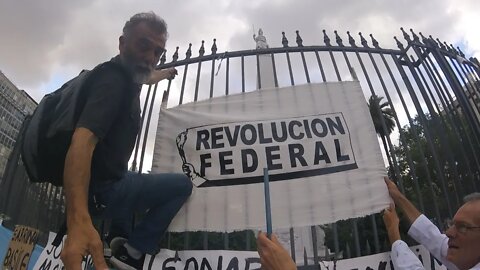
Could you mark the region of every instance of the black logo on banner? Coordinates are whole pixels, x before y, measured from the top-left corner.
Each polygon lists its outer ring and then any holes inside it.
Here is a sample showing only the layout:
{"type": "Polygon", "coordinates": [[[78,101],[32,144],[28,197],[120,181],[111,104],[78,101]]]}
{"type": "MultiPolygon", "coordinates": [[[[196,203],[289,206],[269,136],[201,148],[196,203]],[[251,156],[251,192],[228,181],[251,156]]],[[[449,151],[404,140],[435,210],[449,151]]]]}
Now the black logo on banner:
{"type": "Polygon", "coordinates": [[[358,168],[352,146],[349,130],[342,113],[324,114],[283,119],[223,123],[189,128],[177,135],[176,140],[177,149],[182,161],[182,170],[192,181],[198,187],[241,185],[263,182],[263,168],[268,167],[270,181],[290,180],[340,172],[358,168]]]}

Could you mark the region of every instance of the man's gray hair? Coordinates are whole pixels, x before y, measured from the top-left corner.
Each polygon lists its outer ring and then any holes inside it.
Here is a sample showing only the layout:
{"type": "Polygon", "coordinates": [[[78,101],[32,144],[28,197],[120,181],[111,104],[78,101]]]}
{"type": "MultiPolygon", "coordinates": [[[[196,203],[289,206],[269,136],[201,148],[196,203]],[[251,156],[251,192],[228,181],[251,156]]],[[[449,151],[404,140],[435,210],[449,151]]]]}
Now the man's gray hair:
{"type": "Polygon", "coordinates": [[[134,15],[126,22],[124,27],[123,28],[123,34],[124,36],[128,36],[131,32],[134,27],[140,23],[144,22],[156,32],[160,34],[164,34],[168,35],[166,22],[152,11],[148,12],[140,13],[134,15]]]}
{"type": "Polygon", "coordinates": [[[465,196],[464,199],[464,203],[476,201],[480,201],[480,194],[479,192],[475,192],[465,196]]]}

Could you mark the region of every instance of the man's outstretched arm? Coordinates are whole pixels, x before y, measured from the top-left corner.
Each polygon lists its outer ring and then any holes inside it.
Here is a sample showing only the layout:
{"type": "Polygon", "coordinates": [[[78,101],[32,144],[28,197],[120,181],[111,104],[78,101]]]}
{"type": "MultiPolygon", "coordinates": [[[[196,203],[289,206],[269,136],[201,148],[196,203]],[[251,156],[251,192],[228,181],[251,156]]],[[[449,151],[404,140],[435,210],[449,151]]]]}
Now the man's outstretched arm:
{"type": "Polygon", "coordinates": [[[103,256],[103,245],[99,235],[93,225],[88,209],[88,192],[90,180],[91,164],[94,149],[99,139],[89,130],[81,127],[76,129],[72,137],[72,141],[66,156],[64,171],[64,186],[66,202],[67,226],[67,237],[65,245],[62,251],[61,257],[67,270],[81,270],[81,265],[82,257],[91,254],[96,269],[108,269],[103,256]]]}
{"type": "Polygon", "coordinates": [[[159,82],[162,80],[166,79],[171,80],[175,78],[175,77],[178,73],[176,69],[174,68],[166,68],[168,69],[155,70],[151,73],[150,77],[148,80],[146,84],[150,84],[149,85],[158,83],[159,82]]]}
{"type": "Polygon", "coordinates": [[[456,269],[458,268],[445,258],[448,246],[448,237],[440,232],[438,228],[411,203],[399,190],[393,181],[385,178],[389,193],[397,206],[403,211],[411,226],[408,233],[411,237],[421,244],[426,247],[429,252],[443,263],[449,269],[456,269]]]}

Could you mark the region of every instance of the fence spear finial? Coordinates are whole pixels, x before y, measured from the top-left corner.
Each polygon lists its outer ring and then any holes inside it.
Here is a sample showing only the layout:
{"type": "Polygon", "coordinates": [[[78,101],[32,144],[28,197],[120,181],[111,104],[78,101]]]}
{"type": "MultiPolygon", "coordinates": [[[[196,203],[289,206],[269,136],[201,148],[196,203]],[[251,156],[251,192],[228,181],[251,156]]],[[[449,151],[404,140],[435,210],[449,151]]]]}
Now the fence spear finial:
{"type": "Polygon", "coordinates": [[[421,33],[423,32],[419,32],[420,37],[422,38],[422,42],[426,45],[429,45],[429,40],[421,33]]]}
{"type": "Polygon", "coordinates": [[[296,42],[298,46],[299,47],[303,47],[303,40],[300,35],[299,32],[299,30],[296,30],[296,42]]]}
{"type": "Polygon", "coordinates": [[[457,46],[457,49],[460,55],[461,56],[465,58],[465,54],[463,52],[460,48],[460,47],[457,46]]]}
{"type": "Polygon", "coordinates": [[[358,33],[361,39],[361,43],[363,47],[368,48],[369,48],[367,40],[364,38],[361,32],[358,33]]]}
{"type": "Polygon", "coordinates": [[[417,36],[411,27],[410,30],[410,31],[412,35],[414,41],[419,42],[420,42],[420,40],[418,36],[418,34],[417,36]]]}
{"type": "Polygon", "coordinates": [[[216,38],[213,39],[213,44],[211,48],[211,50],[212,54],[216,54],[217,51],[216,38]]]}
{"type": "Polygon", "coordinates": [[[431,35],[429,35],[430,45],[431,45],[436,48],[438,48],[438,44],[431,35]]]}
{"type": "Polygon", "coordinates": [[[453,47],[454,46],[450,47],[447,42],[444,41],[443,43],[445,47],[448,52],[453,53],[455,54],[456,52],[454,47],[453,47]],[[451,49],[453,48],[453,50],[451,49]]]}
{"type": "Polygon", "coordinates": [[[192,45],[192,43],[189,43],[189,46],[186,53],[186,59],[189,59],[191,57],[192,53],[191,49],[192,45]]]}
{"type": "Polygon", "coordinates": [[[178,52],[179,48],[177,45],[175,52],[172,57],[174,63],[175,62],[178,60],[178,52]]]}
{"type": "Polygon", "coordinates": [[[406,32],[402,26],[400,29],[402,31],[404,39],[408,42],[406,43],[410,43],[412,41],[410,37],[406,32]]]}
{"type": "Polygon", "coordinates": [[[403,44],[400,42],[396,36],[394,36],[394,38],[396,42],[398,48],[403,51],[405,49],[403,44]]]}
{"type": "Polygon", "coordinates": [[[200,49],[199,50],[199,56],[203,56],[205,52],[204,43],[206,41],[202,40],[200,49]]]}
{"type": "Polygon", "coordinates": [[[282,44],[284,48],[288,47],[288,40],[285,35],[285,32],[282,31],[282,44]]]}
{"type": "Polygon", "coordinates": [[[372,44],[375,48],[379,49],[380,48],[379,45],[378,41],[374,38],[372,34],[370,34],[371,40],[372,40],[372,44]]]}
{"type": "Polygon", "coordinates": [[[443,43],[438,39],[440,38],[436,38],[436,40],[438,43],[441,49],[446,50],[447,50],[443,43]]]}
{"type": "Polygon", "coordinates": [[[352,36],[351,36],[349,31],[347,31],[347,33],[349,40],[349,44],[353,47],[357,47],[357,44],[356,46],[355,41],[352,36]]]}
{"type": "Polygon", "coordinates": [[[449,46],[454,54],[455,54],[459,56],[461,56],[459,50],[458,52],[457,48],[454,47],[453,44],[450,44],[449,46]]]}
{"type": "Polygon", "coordinates": [[[334,30],[334,32],[336,39],[336,43],[341,47],[345,46],[343,45],[343,41],[342,40],[338,34],[337,30],[334,30]]]}
{"type": "Polygon", "coordinates": [[[322,30],[324,37],[324,42],[326,46],[331,46],[330,39],[326,33],[326,30],[324,29],[322,30]]]}

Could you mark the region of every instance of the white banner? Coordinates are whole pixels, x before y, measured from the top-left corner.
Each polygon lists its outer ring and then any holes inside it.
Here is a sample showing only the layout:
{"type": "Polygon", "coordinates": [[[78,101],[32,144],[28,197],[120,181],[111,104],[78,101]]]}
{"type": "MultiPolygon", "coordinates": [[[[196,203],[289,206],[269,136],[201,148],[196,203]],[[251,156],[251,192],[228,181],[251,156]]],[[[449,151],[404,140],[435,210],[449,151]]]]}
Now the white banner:
{"type": "Polygon", "coordinates": [[[366,102],[358,82],[342,82],[338,83],[312,84],[257,91],[220,97],[161,110],[156,139],[152,172],[185,172],[192,180],[195,187],[191,198],[179,212],[170,227],[170,231],[228,231],[265,228],[263,189],[263,168],[269,168],[273,228],[286,228],[330,223],[338,220],[363,216],[383,210],[389,203],[388,193],[383,180],[385,169],[378,142],[366,102]]]}
{"type": "MultiPolygon", "coordinates": [[[[155,269],[162,270],[236,270],[240,269],[245,270],[256,270],[261,268],[259,257],[257,252],[241,251],[227,251],[223,250],[207,251],[181,251],[163,250],[155,256],[147,256],[144,263],[143,270],[151,270],[155,269]]],[[[335,261],[320,261],[320,269],[359,270],[393,270],[392,263],[390,257],[390,252],[386,252],[377,254],[349,259],[335,261]]],[[[410,247],[410,248],[422,262],[426,270],[446,270],[445,266],[440,266],[437,262],[422,245],[410,247]]],[[[301,257],[296,259],[300,262],[303,261],[301,257]]]]}
{"type": "MultiPolygon", "coordinates": [[[[56,233],[50,232],[48,242],[43,251],[39,257],[32,270],[58,270],[65,269],[63,262],[61,260],[60,255],[63,248],[66,237],[65,235],[63,239],[59,246],[57,247],[52,244],[55,238],[56,233]]],[[[90,255],[83,258],[82,263],[81,269],[86,270],[94,269],[93,266],[93,261],[90,255]]]]}

